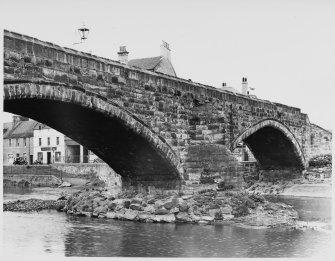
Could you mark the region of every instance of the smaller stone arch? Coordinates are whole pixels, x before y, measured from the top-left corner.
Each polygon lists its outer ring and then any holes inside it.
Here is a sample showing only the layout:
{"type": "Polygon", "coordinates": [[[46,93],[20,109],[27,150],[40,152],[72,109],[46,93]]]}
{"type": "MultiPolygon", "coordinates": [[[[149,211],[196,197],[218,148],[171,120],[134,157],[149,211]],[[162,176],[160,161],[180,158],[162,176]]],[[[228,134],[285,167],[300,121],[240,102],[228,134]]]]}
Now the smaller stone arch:
{"type": "MultiPolygon", "coordinates": [[[[296,156],[299,161],[300,165],[304,168],[306,168],[306,160],[300,145],[292,132],[281,122],[275,119],[266,119],[256,123],[238,135],[231,144],[230,149],[232,152],[236,147],[237,145],[243,141],[247,140],[250,136],[265,128],[272,128],[278,131],[283,134],[283,135],[289,142],[292,146],[294,151],[294,155],[296,156]]],[[[250,148],[252,152],[253,152],[253,148],[250,148]]]]}

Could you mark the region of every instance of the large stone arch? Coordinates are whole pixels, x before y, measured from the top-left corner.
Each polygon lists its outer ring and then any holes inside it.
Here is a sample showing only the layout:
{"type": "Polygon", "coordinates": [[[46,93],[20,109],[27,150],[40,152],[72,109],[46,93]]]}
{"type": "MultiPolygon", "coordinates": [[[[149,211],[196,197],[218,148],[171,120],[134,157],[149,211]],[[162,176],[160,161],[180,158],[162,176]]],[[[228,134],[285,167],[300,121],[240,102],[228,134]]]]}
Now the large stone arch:
{"type": "Polygon", "coordinates": [[[300,145],[292,132],[281,122],[275,119],[266,119],[256,123],[239,134],[229,146],[232,152],[241,141],[245,142],[256,158],[261,168],[269,169],[274,168],[293,168],[302,169],[306,168],[306,161],[300,145]]]}
{"type": "Polygon", "coordinates": [[[182,178],[182,169],[179,157],[165,140],[151,130],[149,126],[113,101],[99,95],[87,92],[84,89],[65,85],[46,82],[6,82],[4,86],[4,110],[10,112],[31,118],[47,125],[63,133],[94,152],[107,163],[126,180],[136,183],[145,183],[150,185],[176,186],[182,178]]]}

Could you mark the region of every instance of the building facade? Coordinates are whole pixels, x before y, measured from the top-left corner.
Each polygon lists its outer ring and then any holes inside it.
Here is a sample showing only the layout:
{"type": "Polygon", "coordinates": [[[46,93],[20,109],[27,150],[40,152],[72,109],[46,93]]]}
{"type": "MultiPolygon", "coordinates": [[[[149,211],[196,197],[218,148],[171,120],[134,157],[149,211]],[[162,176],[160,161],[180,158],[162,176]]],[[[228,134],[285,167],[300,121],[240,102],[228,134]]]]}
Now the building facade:
{"type": "Polygon", "coordinates": [[[64,138],[63,134],[41,123],[37,123],[34,129],[34,142],[33,140],[34,146],[34,161],[41,162],[39,163],[45,164],[64,163],[65,147],[64,138]]]}
{"type": "Polygon", "coordinates": [[[33,130],[37,122],[31,121],[26,118],[18,116],[13,116],[13,122],[8,123],[4,123],[3,130],[3,165],[9,164],[13,164],[14,160],[19,157],[24,158],[30,165],[33,161],[33,130]]]}
{"type": "Polygon", "coordinates": [[[38,163],[43,164],[66,163],[85,163],[102,162],[96,155],[81,145],[57,131],[44,124],[19,116],[13,116],[13,122],[4,123],[3,128],[3,165],[13,164],[16,158],[21,157],[25,159],[29,164],[38,163]]]}

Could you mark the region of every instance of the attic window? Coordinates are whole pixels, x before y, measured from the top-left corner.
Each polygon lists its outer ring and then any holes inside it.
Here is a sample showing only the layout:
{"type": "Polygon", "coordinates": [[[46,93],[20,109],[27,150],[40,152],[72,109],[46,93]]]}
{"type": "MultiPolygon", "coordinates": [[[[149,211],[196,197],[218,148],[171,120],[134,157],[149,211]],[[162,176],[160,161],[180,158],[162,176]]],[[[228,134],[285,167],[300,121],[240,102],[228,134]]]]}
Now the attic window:
{"type": "Polygon", "coordinates": [[[130,79],[134,79],[137,80],[138,78],[138,73],[131,71],[129,73],[129,77],[130,79]]]}
{"type": "Polygon", "coordinates": [[[116,75],[120,75],[120,68],[116,67],[111,67],[112,69],[112,73],[116,75]]]}
{"type": "Polygon", "coordinates": [[[39,130],[41,130],[41,125],[39,125],[39,130]]]}

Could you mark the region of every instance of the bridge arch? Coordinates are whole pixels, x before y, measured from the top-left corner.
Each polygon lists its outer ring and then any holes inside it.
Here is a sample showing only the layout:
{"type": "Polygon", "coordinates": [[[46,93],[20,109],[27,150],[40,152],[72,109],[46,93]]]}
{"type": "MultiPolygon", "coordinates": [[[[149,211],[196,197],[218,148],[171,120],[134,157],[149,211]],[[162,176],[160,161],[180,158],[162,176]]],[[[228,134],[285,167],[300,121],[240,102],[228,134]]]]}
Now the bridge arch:
{"type": "Polygon", "coordinates": [[[239,143],[244,142],[249,148],[254,155],[259,164],[261,169],[268,169],[293,168],[302,169],[306,168],[306,161],[300,145],[292,132],[281,122],[275,119],[266,119],[258,122],[242,132],[235,138],[230,147],[231,151],[233,151],[239,143]]]}
{"type": "Polygon", "coordinates": [[[13,113],[28,117],[45,124],[57,130],[91,150],[111,167],[128,182],[159,186],[177,186],[182,178],[182,169],[179,158],[166,141],[151,130],[149,126],[113,101],[102,96],[87,92],[82,88],[70,87],[64,84],[58,84],[46,82],[6,82],[4,86],[4,110],[13,113]]]}

